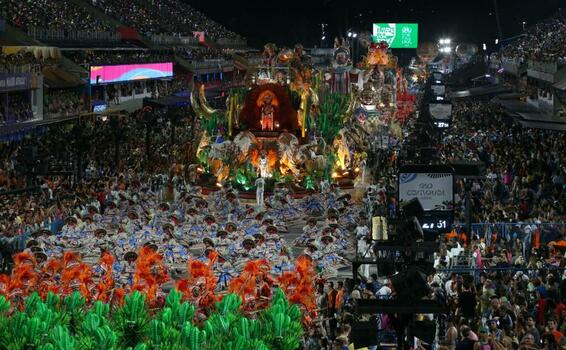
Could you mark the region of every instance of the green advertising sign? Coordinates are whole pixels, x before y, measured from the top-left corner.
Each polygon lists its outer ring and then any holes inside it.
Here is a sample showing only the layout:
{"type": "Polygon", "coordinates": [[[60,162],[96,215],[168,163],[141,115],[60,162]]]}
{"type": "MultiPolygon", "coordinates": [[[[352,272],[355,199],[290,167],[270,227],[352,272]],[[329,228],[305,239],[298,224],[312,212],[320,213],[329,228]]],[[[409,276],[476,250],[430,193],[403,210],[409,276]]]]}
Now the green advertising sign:
{"type": "Polygon", "coordinates": [[[373,23],[373,35],[372,37],[374,42],[378,43],[382,41],[386,42],[390,48],[417,48],[418,44],[418,23],[373,23]]]}

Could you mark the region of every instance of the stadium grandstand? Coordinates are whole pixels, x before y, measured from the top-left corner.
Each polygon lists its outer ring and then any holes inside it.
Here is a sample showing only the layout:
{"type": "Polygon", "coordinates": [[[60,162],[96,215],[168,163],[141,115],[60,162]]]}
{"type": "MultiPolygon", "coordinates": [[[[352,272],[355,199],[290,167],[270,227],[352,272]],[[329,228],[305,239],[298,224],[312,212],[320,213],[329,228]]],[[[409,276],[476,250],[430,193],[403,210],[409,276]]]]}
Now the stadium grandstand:
{"type": "Polygon", "coordinates": [[[486,13],[472,18],[474,22],[497,16],[495,45],[483,43],[482,28],[461,28],[468,17],[449,0],[387,2],[392,11],[416,23],[373,23],[377,13],[366,5],[318,1],[314,11],[306,4],[293,8],[293,17],[274,2],[233,15],[253,22],[266,9],[288,38],[276,38],[277,29],[259,26],[255,31],[273,31],[274,39],[257,48],[248,44],[246,27],[236,20],[219,23],[208,6],[181,0],[0,0],[0,350],[156,350],[344,350],[348,349],[449,350],[566,350],[566,47],[566,11],[536,11],[538,18],[503,38],[499,13],[481,2],[472,4],[486,13]],[[309,48],[294,42],[297,30],[316,27],[313,39],[309,48]],[[466,41],[444,36],[451,26],[431,29],[445,18],[466,41]]]}

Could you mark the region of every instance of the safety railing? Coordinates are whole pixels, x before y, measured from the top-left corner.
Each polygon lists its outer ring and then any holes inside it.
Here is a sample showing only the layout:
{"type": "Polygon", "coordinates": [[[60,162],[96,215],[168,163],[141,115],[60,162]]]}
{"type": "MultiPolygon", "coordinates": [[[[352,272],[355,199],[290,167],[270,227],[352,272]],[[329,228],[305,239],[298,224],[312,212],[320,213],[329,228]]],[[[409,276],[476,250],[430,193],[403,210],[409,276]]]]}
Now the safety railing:
{"type": "Polygon", "coordinates": [[[510,241],[516,238],[522,239],[524,242],[526,238],[531,240],[533,235],[537,230],[542,244],[547,243],[554,240],[559,239],[566,233],[566,222],[544,223],[525,223],[516,222],[512,223],[472,223],[472,233],[485,240],[486,244],[490,244],[494,233],[506,241],[510,241]]]}
{"type": "Polygon", "coordinates": [[[121,40],[116,32],[98,31],[77,31],[57,30],[32,27],[27,29],[27,34],[37,40],[44,41],[94,41],[117,42],[121,40]]]}
{"type": "Polygon", "coordinates": [[[41,65],[39,64],[21,64],[23,65],[5,66],[0,66],[0,73],[34,73],[36,74],[41,72],[41,65]]]}
{"type": "Polygon", "coordinates": [[[216,68],[221,69],[225,67],[228,67],[233,66],[234,62],[231,60],[207,60],[199,62],[195,61],[191,61],[191,65],[192,65],[194,69],[209,69],[216,68]]]}
{"type": "Polygon", "coordinates": [[[193,37],[181,36],[176,36],[160,34],[153,34],[151,37],[151,41],[156,44],[163,45],[198,45],[198,39],[193,37]]]}
{"type": "Polygon", "coordinates": [[[528,67],[530,69],[536,71],[538,71],[550,74],[555,74],[558,70],[558,62],[549,62],[541,61],[529,60],[528,67]]]}
{"type": "Polygon", "coordinates": [[[247,41],[246,39],[238,38],[218,38],[216,41],[217,45],[224,47],[243,47],[247,46],[247,41]]]}
{"type": "MultiPolygon", "coordinates": [[[[493,239],[497,237],[498,243],[512,248],[516,239],[520,240],[524,249],[531,247],[535,239],[535,235],[538,235],[540,244],[547,244],[550,242],[562,239],[566,233],[566,222],[532,223],[513,222],[509,223],[505,222],[497,222],[493,223],[472,223],[472,236],[478,237],[484,241],[487,247],[491,247],[493,239]]],[[[371,253],[371,248],[369,251],[362,249],[356,249],[358,256],[364,256],[366,252],[371,253]]],[[[458,231],[460,224],[454,224],[452,228],[458,231]]],[[[524,251],[525,255],[530,254],[530,248],[529,251],[524,251]]]]}

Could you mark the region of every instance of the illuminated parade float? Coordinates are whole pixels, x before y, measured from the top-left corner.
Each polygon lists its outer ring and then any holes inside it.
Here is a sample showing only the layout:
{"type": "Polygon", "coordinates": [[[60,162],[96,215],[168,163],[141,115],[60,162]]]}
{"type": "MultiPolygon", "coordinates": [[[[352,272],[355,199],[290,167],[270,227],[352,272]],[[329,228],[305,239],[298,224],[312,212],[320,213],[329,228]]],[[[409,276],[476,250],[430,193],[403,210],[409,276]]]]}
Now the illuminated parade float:
{"type": "Polygon", "coordinates": [[[367,155],[372,147],[386,146],[400,137],[400,127],[408,115],[414,111],[415,97],[409,92],[407,80],[386,42],[368,43],[368,53],[356,67],[351,64],[350,52],[343,39],[336,38],[331,65],[314,68],[300,43],[293,49],[277,49],[274,44],[265,44],[262,63],[248,68],[244,86],[229,90],[225,109],[212,109],[206,100],[204,86],[190,95],[193,108],[200,119],[203,131],[197,151],[200,166],[197,170],[204,188],[213,189],[229,184],[240,190],[243,196],[247,191],[254,196],[259,183],[269,194],[278,185],[288,187],[298,196],[334,183],[344,188],[365,182],[367,155]]]}

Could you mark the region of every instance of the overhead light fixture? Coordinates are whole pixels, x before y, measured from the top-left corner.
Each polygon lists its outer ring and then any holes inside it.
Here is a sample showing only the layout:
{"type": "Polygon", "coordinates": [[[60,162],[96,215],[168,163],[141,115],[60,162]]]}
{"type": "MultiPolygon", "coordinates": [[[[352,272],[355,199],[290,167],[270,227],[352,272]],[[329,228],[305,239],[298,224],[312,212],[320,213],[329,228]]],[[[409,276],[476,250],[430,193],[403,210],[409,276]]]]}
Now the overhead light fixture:
{"type": "Polygon", "coordinates": [[[327,37],[323,36],[322,35],[321,40],[325,40],[325,38],[327,37]]]}
{"type": "Polygon", "coordinates": [[[499,40],[497,37],[495,40],[495,41],[496,46],[499,42],[499,40]]]}
{"type": "Polygon", "coordinates": [[[357,37],[357,33],[353,33],[353,38],[356,38],[357,37]]]}
{"type": "Polygon", "coordinates": [[[348,32],[347,35],[348,37],[352,37],[352,32],[348,32]]]}
{"type": "Polygon", "coordinates": [[[483,49],[485,52],[487,48],[486,43],[483,43],[483,49]]]}

